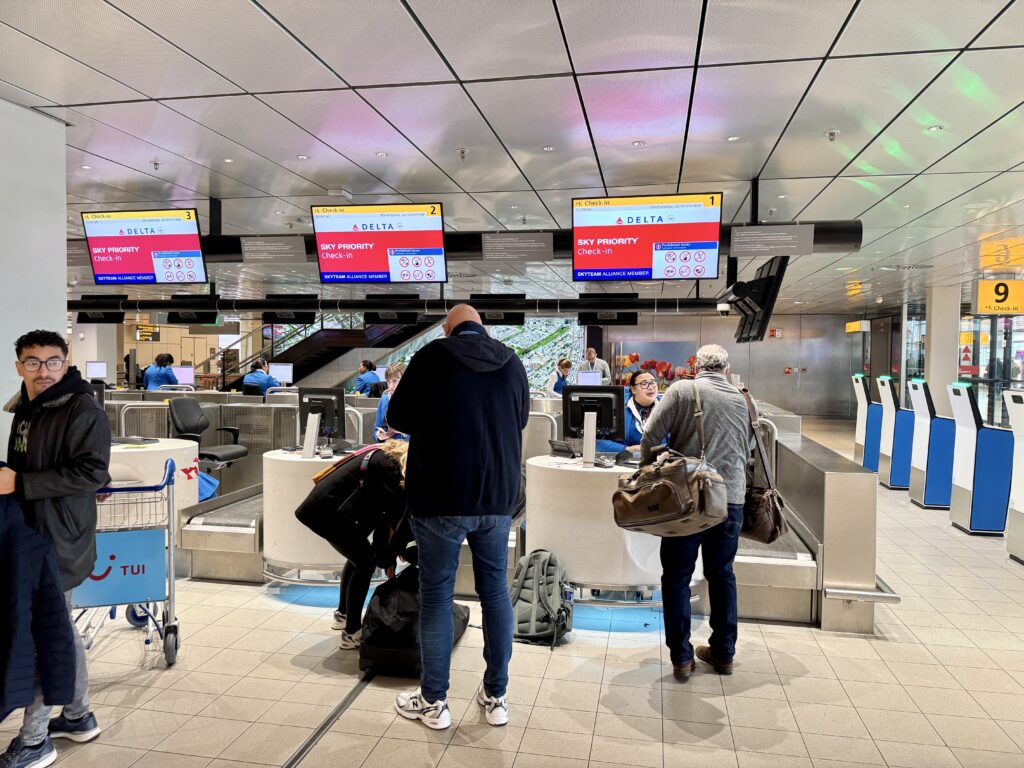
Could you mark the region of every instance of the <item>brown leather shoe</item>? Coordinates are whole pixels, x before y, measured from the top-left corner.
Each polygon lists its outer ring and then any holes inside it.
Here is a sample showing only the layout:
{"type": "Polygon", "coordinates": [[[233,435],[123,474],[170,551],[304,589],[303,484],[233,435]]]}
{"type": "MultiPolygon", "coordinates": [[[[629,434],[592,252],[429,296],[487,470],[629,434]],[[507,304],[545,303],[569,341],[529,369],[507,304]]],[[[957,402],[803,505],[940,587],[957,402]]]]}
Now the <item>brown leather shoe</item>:
{"type": "Polygon", "coordinates": [[[673,665],[673,674],[676,680],[682,682],[686,682],[690,679],[691,673],[696,669],[696,661],[692,659],[689,663],[681,665],[673,665]]]}
{"type": "Polygon", "coordinates": [[[716,659],[713,655],[709,646],[698,646],[695,651],[697,658],[709,665],[720,675],[731,675],[733,671],[733,661],[723,661],[716,659]]]}

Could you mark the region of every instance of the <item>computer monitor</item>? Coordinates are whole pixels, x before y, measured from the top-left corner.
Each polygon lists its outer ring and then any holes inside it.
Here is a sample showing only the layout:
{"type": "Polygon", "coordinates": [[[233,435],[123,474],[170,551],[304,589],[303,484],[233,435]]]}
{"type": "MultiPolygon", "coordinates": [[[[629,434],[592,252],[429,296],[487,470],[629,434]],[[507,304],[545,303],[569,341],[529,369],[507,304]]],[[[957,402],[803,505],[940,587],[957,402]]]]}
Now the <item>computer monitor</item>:
{"type": "Polygon", "coordinates": [[[299,407],[300,429],[304,435],[308,416],[312,412],[317,412],[321,414],[320,427],[321,435],[329,435],[330,439],[335,442],[345,439],[345,393],[343,388],[314,388],[300,387],[298,392],[299,400],[299,407]]]}
{"type": "Polygon", "coordinates": [[[294,382],[293,363],[269,363],[269,375],[282,384],[290,383],[294,382]]]}
{"type": "Polygon", "coordinates": [[[583,439],[584,423],[584,414],[594,411],[597,415],[597,438],[621,441],[625,441],[625,411],[624,388],[620,386],[569,385],[565,387],[562,394],[563,404],[563,424],[565,437],[583,439]]]}
{"type": "Polygon", "coordinates": [[[578,384],[588,386],[601,386],[601,380],[602,376],[600,371],[579,371],[577,377],[578,384]]]}
{"type": "Polygon", "coordinates": [[[171,369],[174,373],[179,384],[184,385],[195,385],[195,371],[193,366],[171,366],[171,369]]]}
{"type": "Polygon", "coordinates": [[[86,379],[89,380],[97,379],[106,380],[108,376],[108,365],[106,361],[87,361],[85,364],[86,379]]]}

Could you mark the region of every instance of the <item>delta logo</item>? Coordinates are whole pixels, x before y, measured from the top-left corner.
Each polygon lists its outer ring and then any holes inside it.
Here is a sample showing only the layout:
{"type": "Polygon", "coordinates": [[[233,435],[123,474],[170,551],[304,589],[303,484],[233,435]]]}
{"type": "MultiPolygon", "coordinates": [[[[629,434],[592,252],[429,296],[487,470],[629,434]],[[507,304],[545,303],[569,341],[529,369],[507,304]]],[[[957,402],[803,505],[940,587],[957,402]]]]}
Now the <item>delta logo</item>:
{"type": "Polygon", "coordinates": [[[624,223],[622,218],[620,216],[618,219],[617,217],[616,224],[619,225],[620,225],[624,223]]]}

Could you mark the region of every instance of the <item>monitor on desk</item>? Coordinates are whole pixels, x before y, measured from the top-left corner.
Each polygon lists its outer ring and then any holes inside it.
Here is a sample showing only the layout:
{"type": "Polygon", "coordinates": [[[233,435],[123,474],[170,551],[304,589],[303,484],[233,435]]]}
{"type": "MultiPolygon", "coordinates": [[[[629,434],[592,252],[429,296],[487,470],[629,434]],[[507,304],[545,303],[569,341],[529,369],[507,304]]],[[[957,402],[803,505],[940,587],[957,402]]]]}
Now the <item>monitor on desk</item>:
{"type": "Polygon", "coordinates": [[[90,381],[95,379],[106,380],[108,376],[108,366],[106,361],[87,361],[85,364],[85,378],[90,381]]]}
{"type": "Polygon", "coordinates": [[[269,363],[269,375],[282,384],[290,383],[294,382],[293,363],[269,363]]]}
{"type": "Polygon", "coordinates": [[[602,376],[600,371],[579,371],[577,377],[578,384],[588,386],[601,386],[602,382],[601,380],[602,376]]]}
{"type": "Polygon", "coordinates": [[[171,370],[173,371],[178,382],[178,384],[185,385],[195,385],[195,371],[193,366],[171,366],[171,370]]]}
{"type": "Polygon", "coordinates": [[[567,438],[584,438],[584,417],[587,412],[597,413],[597,438],[621,441],[625,441],[625,414],[624,389],[620,386],[604,386],[570,385],[563,390],[563,417],[564,433],[567,438]]]}
{"type": "Polygon", "coordinates": [[[332,442],[340,441],[345,439],[345,394],[343,388],[313,388],[299,387],[299,407],[300,429],[304,434],[309,413],[316,412],[320,413],[320,434],[329,436],[332,442]]]}

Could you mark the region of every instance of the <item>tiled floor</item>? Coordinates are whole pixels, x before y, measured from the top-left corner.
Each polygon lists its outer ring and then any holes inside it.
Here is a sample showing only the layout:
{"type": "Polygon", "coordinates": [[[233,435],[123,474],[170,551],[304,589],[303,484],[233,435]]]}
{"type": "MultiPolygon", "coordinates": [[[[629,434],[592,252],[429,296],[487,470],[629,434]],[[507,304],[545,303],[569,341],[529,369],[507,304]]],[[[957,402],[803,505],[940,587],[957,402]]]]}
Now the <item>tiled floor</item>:
{"type": "MultiPolygon", "coordinates": [[[[840,636],[800,627],[743,623],[735,675],[723,679],[702,669],[686,684],[676,683],[667,672],[657,612],[589,614],[570,644],[555,651],[516,645],[511,672],[511,724],[502,730],[486,726],[471,699],[482,673],[480,630],[470,627],[454,657],[450,701],[456,726],[439,734],[393,715],[393,696],[410,682],[376,678],[304,761],[303,768],[454,766],[536,768],[608,768],[612,766],[826,768],[885,764],[907,768],[1024,766],[1024,568],[1007,560],[1002,540],[969,537],[948,527],[945,512],[923,511],[909,504],[906,494],[879,489],[878,572],[904,597],[900,606],[878,608],[876,637],[840,636]]],[[[281,765],[359,679],[354,653],[337,651],[329,622],[332,594],[315,591],[185,582],[179,588],[183,643],[179,664],[169,671],[122,620],[106,628],[90,659],[95,708],[106,731],[91,745],[61,747],[61,768],[241,768],[242,764],[281,765]]],[[[852,427],[836,422],[806,422],[805,432],[837,451],[852,453],[852,427]]],[[[14,736],[17,714],[0,725],[3,737],[14,736]]],[[[706,623],[696,633],[706,638],[706,623]]]]}

